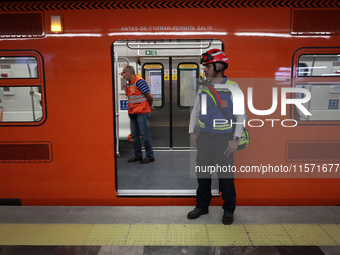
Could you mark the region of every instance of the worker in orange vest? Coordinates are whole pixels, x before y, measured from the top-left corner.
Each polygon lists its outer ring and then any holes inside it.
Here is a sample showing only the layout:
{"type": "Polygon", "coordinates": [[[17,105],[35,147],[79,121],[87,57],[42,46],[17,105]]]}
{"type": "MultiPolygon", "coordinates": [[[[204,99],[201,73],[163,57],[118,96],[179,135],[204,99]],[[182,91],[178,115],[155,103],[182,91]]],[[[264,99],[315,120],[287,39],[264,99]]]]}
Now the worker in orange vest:
{"type": "Polygon", "coordinates": [[[135,69],[131,66],[126,66],[123,70],[123,78],[128,81],[127,86],[126,84],[125,94],[128,98],[128,112],[130,119],[131,134],[134,144],[134,156],[127,161],[130,162],[140,161],[140,163],[147,163],[155,161],[154,154],[152,146],[151,136],[149,130],[149,121],[151,114],[153,100],[153,96],[150,90],[148,85],[145,80],[135,74],[135,69]],[[145,149],[146,153],[146,157],[143,159],[142,155],[141,144],[140,135],[144,142],[145,149]]]}

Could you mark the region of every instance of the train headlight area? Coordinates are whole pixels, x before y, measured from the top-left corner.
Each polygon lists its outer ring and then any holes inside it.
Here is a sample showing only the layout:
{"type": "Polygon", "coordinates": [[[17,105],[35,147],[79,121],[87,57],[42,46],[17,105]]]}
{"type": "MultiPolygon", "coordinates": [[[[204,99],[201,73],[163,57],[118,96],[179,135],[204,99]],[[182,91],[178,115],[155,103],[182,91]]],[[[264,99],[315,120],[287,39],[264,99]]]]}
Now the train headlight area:
{"type": "Polygon", "coordinates": [[[5,206],[0,208],[0,254],[163,254],[282,254],[340,254],[340,207],[311,206],[285,207],[263,207],[238,206],[235,212],[235,220],[233,224],[228,226],[221,224],[221,208],[216,206],[210,207],[210,212],[193,221],[186,218],[187,213],[193,208],[188,206],[144,207],[45,207],[23,207],[5,206]]]}

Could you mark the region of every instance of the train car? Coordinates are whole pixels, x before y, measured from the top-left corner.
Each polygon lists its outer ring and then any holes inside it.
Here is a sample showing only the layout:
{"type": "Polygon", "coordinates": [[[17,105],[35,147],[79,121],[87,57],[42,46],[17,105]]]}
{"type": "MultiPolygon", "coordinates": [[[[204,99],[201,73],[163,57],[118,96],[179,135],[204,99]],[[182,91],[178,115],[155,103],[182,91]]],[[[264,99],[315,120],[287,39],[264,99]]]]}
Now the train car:
{"type": "MultiPolygon", "coordinates": [[[[231,62],[224,75],[240,85],[247,116],[245,124],[251,136],[247,149],[235,153],[235,181],[238,205],[340,205],[340,108],[340,55],[339,32],[340,3],[334,0],[316,1],[260,1],[256,0],[234,1],[156,1],[146,0],[94,1],[14,1],[0,2],[0,203],[4,205],[195,205],[195,148],[190,144],[188,130],[190,114],[199,84],[199,77],[204,78],[203,68],[200,62],[201,54],[213,48],[223,49],[231,62]],[[126,81],[122,78],[122,69],[131,64],[148,83],[154,96],[154,108],[151,115],[150,125],[156,161],[148,164],[128,163],[127,159],[133,155],[125,90],[126,81]]],[[[213,179],[213,205],[222,205],[217,182],[213,179]]]]}

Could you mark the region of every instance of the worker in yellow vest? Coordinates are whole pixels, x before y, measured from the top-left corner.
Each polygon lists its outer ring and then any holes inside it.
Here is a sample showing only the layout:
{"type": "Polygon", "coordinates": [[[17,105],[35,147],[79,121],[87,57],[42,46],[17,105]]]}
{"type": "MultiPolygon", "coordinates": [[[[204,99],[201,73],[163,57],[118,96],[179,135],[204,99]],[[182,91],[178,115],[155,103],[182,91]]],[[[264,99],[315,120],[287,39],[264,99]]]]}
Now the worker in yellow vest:
{"type": "Polygon", "coordinates": [[[224,213],[222,219],[222,224],[229,225],[233,223],[233,214],[236,207],[236,192],[234,184],[234,180],[233,167],[234,163],[233,154],[237,149],[244,126],[245,114],[233,116],[233,98],[231,93],[225,85],[239,86],[236,82],[232,82],[224,75],[224,71],[228,68],[229,60],[226,54],[222,51],[218,49],[212,49],[202,55],[202,63],[207,81],[199,88],[196,98],[194,107],[191,113],[189,129],[190,138],[192,143],[197,149],[197,164],[195,169],[198,181],[198,187],[196,195],[196,208],[188,213],[188,219],[195,219],[209,212],[208,208],[210,204],[212,196],[211,191],[211,182],[212,174],[206,171],[207,168],[213,166],[227,171],[217,172],[219,183],[219,189],[222,193],[222,198],[224,202],[222,206],[224,213]],[[215,125],[215,119],[225,119],[224,114],[237,125],[234,130],[230,122],[215,125]],[[201,111],[202,98],[206,98],[205,105],[205,111],[201,111]],[[196,125],[201,132],[195,132],[196,125]],[[221,104],[219,108],[217,104],[221,104]]]}

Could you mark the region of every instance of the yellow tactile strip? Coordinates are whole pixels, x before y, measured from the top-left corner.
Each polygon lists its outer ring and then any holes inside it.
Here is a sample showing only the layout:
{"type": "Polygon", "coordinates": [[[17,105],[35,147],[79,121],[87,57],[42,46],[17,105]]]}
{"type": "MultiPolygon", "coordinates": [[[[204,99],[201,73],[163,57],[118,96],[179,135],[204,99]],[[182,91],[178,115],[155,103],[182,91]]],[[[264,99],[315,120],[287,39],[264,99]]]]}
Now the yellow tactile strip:
{"type": "Polygon", "coordinates": [[[259,246],[277,246],[310,245],[329,246],[340,245],[340,224],[234,224],[229,226],[225,226],[221,224],[0,224],[0,245],[84,245],[143,246],[147,245],[154,246],[246,246],[254,245],[259,246]]]}

